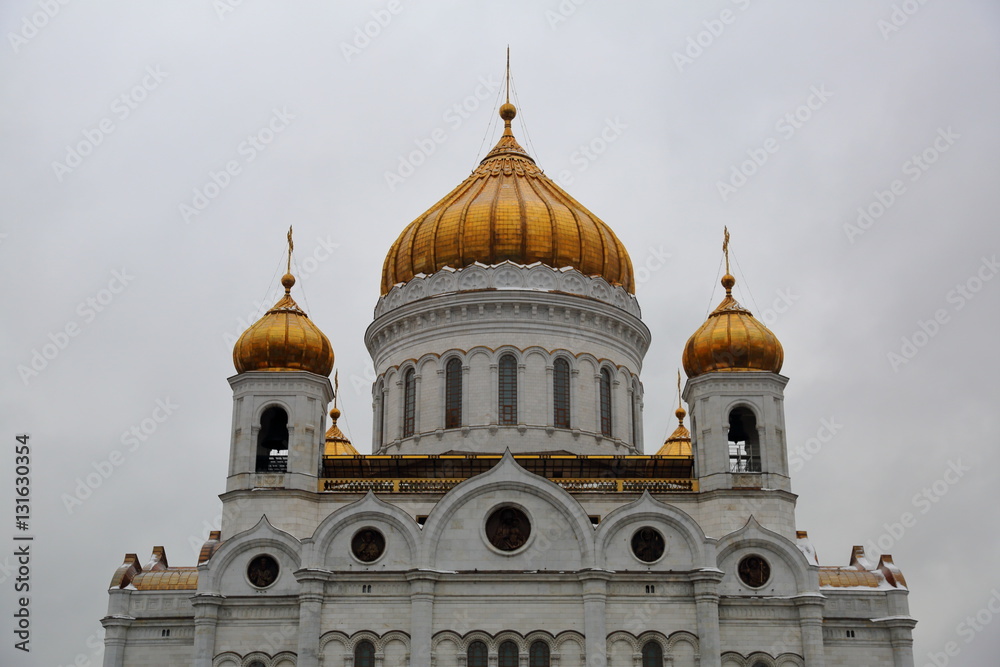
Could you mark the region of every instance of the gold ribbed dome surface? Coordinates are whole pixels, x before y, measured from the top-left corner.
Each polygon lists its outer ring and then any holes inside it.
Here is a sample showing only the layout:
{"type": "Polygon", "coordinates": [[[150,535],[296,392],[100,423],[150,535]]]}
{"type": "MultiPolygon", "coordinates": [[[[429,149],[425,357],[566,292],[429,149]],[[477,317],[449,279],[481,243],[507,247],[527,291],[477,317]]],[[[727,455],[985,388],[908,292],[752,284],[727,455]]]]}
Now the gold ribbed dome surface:
{"type": "Polygon", "coordinates": [[[281,278],[286,294],[255,323],[243,333],[234,346],[233,354],[234,364],[238,373],[253,371],[306,371],[329,377],[334,363],[334,354],[329,340],[292,299],[290,291],[296,280],[290,273],[281,278]]]}
{"type": "Polygon", "coordinates": [[[327,431],[325,437],[325,456],[359,455],[359,453],[353,446],[351,442],[337,425],[337,422],[341,414],[340,410],[335,407],[330,410],[331,425],[327,431]]]}
{"type": "Polygon", "coordinates": [[[381,294],[387,294],[395,284],[407,282],[418,274],[432,274],[446,267],[460,269],[478,262],[490,266],[507,261],[525,265],[540,262],[554,268],[572,267],[587,275],[604,277],[610,284],[623,286],[629,293],[634,293],[633,269],[627,250],[609,227],[546,176],[514,138],[510,127],[517,110],[506,102],[499,111],[506,126],[501,139],[466,180],[404,229],[390,249],[384,261],[381,294]]]}
{"type": "Polygon", "coordinates": [[[753,317],[751,312],[739,304],[731,294],[736,279],[728,273],[721,280],[726,292],[725,298],[709,316],[705,322],[687,341],[682,357],[684,370],[689,378],[713,371],[760,371],[779,372],[783,362],[783,349],[777,337],[764,325],[753,317]]]}
{"type": "Polygon", "coordinates": [[[668,437],[663,445],[657,453],[657,455],[664,456],[692,456],[692,442],[690,432],[684,425],[683,421],[686,415],[686,411],[682,407],[678,407],[675,413],[679,423],[674,432],[668,437]]]}

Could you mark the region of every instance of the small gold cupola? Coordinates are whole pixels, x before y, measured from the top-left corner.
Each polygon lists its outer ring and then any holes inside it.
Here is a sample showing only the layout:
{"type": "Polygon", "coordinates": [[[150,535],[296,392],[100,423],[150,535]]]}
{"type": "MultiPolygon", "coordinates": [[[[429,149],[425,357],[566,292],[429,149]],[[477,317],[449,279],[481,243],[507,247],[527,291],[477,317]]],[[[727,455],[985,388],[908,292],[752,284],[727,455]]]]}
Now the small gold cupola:
{"type": "Polygon", "coordinates": [[[306,371],[329,377],[334,363],[334,354],[329,340],[292,298],[290,292],[296,281],[291,272],[291,227],[288,234],[289,256],[287,271],[281,280],[286,294],[255,323],[243,333],[234,346],[233,355],[234,364],[238,374],[253,371],[306,371]]]}
{"type": "Polygon", "coordinates": [[[686,411],[681,404],[680,389],[680,374],[678,370],[678,406],[675,412],[678,422],[678,426],[674,431],[666,440],[663,445],[657,453],[658,456],[692,456],[692,443],[690,431],[684,426],[684,419],[686,415],[686,411]]]}
{"type": "Polygon", "coordinates": [[[331,424],[325,435],[325,456],[343,456],[345,455],[356,456],[360,454],[353,446],[350,440],[336,424],[342,412],[336,407],[333,407],[330,411],[331,424]]]}
{"type": "Polygon", "coordinates": [[[738,303],[732,295],[735,279],[729,272],[728,240],[730,235],[726,229],[723,248],[726,258],[726,273],[720,282],[726,291],[726,296],[701,326],[687,341],[682,358],[684,370],[689,378],[716,371],[762,371],[779,373],[783,362],[783,349],[777,337],[763,324],[754,318],[751,312],[738,303]]]}

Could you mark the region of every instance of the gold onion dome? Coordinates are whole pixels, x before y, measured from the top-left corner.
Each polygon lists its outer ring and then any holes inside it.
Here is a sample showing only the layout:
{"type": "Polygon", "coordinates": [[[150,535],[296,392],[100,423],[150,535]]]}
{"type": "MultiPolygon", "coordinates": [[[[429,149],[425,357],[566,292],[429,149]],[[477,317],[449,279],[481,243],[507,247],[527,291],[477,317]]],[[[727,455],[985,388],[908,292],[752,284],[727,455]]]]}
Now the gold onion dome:
{"type": "Polygon", "coordinates": [[[524,265],[540,262],[554,268],[573,267],[585,275],[600,276],[634,294],[634,280],[632,264],[626,249],[609,227],[546,176],[514,138],[510,122],[516,115],[516,108],[508,102],[500,106],[500,115],[505,124],[503,135],[470,176],[432,207],[405,228],[390,249],[384,261],[381,294],[387,294],[395,284],[407,282],[419,274],[432,274],[446,267],[460,269],[476,263],[495,265],[507,260],[524,265]]]}
{"type": "Polygon", "coordinates": [[[674,432],[668,437],[663,445],[657,453],[660,456],[692,456],[692,443],[689,430],[685,427],[683,421],[686,415],[686,411],[679,406],[675,413],[679,423],[674,432]]]}
{"type": "Polygon", "coordinates": [[[726,291],[726,296],[697,331],[687,341],[682,358],[684,370],[689,378],[713,371],[758,371],[779,372],[783,362],[783,349],[775,334],[753,317],[751,312],[738,303],[731,294],[736,279],[727,272],[721,282],[726,291]]]}
{"type": "Polygon", "coordinates": [[[329,340],[299,307],[289,294],[296,278],[287,272],[281,279],[286,294],[255,323],[243,333],[234,346],[233,354],[234,364],[238,373],[254,371],[306,371],[329,377],[334,363],[334,354],[329,340]]]}
{"type": "Polygon", "coordinates": [[[355,456],[359,454],[350,441],[337,425],[337,421],[341,414],[340,410],[335,407],[330,410],[331,425],[326,433],[325,440],[325,456],[332,456],[349,455],[355,456]]]}

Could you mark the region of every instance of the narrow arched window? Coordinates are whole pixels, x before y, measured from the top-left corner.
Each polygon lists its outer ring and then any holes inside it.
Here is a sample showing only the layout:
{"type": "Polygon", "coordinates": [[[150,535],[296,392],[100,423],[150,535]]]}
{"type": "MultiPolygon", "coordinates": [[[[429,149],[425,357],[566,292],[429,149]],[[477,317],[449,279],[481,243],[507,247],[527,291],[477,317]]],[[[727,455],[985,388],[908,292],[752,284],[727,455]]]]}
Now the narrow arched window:
{"type": "Polygon", "coordinates": [[[374,667],[375,663],[375,650],[373,644],[367,640],[363,640],[356,645],[354,653],[354,667],[374,667]]]}
{"type": "Polygon", "coordinates": [[[532,643],[530,647],[529,656],[529,667],[550,667],[550,652],[548,644],[540,640],[532,643]]]}
{"type": "Polygon", "coordinates": [[[505,354],[499,359],[498,415],[499,425],[516,425],[518,420],[517,409],[517,360],[512,354],[505,354]]]}
{"type": "Polygon", "coordinates": [[[654,641],[647,641],[642,648],[642,667],[663,667],[663,655],[662,648],[658,642],[654,641]]]}
{"type": "Polygon", "coordinates": [[[467,653],[467,667],[488,667],[488,652],[486,644],[481,641],[474,641],[468,646],[467,653]]]}
{"type": "Polygon", "coordinates": [[[748,472],[752,473],[761,472],[761,466],[760,447],[755,416],[753,412],[745,407],[737,407],[730,412],[729,417],[728,441],[731,472],[743,473],[748,472]]]}
{"type": "Polygon", "coordinates": [[[386,440],[385,417],[386,412],[385,407],[385,396],[381,380],[376,386],[374,399],[376,410],[376,427],[378,431],[377,443],[379,446],[384,445],[386,440]]]}
{"type": "Polygon", "coordinates": [[[564,359],[560,358],[553,363],[553,404],[554,408],[553,425],[557,428],[570,428],[570,370],[568,362],[564,359]]]}
{"type": "Polygon", "coordinates": [[[518,667],[518,647],[514,642],[508,640],[500,644],[498,651],[498,667],[518,667]]]}
{"type": "Polygon", "coordinates": [[[457,358],[453,358],[447,362],[445,376],[445,428],[459,428],[462,424],[462,362],[457,358]]]}
{"type": "Polygon", "coordinates": [[[410,368],[405,372],[403,385],[404,393],[403,428],[402,437],[409,437],[414,434],[415,418],[415,398],[416,388],[415,373],[414,369],[410,368]]]}
{"type": "Polygon", "coordinates": [[[635,446],[639,446],[639,431],[641,415],[638,387],[634,387],[631,396],[631,404],[632,426],[631,430],[632,438],[632,444],[635,446]]]}
{"type": "Polygon", "coordinates": [[[607,368],[602,368],[600,375],[600,413],[601,431],[604,436],[611,437],[612,433],[612,413],[611,390],[612,386],[611,373],[607,368]]]}
{"type": "Polygon", "coordinates": [[[267,408],[261,415],[257,444],[256,473],[284,473],[287,469],[289,435],[287,426],[288,422],[288,416],[284,409],[275,406],[267,408]]]}

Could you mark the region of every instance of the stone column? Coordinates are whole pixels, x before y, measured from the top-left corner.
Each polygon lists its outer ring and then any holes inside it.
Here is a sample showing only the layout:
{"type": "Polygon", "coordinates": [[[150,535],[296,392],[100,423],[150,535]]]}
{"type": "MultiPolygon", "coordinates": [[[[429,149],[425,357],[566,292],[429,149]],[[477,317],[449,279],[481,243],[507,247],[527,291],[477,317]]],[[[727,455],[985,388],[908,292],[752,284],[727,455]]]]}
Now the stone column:
{"type": "Polygon", "coordinates": [[[586,664],[590,667],[604,667],[607,663],[607,640],[606,617],[607,584],[613,574],[609,570],[589,569],[579,573],[578,577],[582,584],[584,607],[584,619],[586,664]]]}
{"type": "Polygon", "coordinates": [[[826,600],[824,596],[818,593],[807,593],[792,598],[798,608],[804,662],[811,667],[825,667],[823,632],[823,610],[826,600]]]}
{"type": "Polygon", "coordinates": [[[433,572],[417,570],[406,573],[406,577],[410,584],[411,616],[410,639],[410,666],[415,667],[430,667],[433,627],[434,587],[439,575],[433,572]]]}
{"type": "Polygon", "coordinates": [[[699,640],[700,667],[721,667],[721,641],[719,625],[719,597],[718,586],[724,576],[723,572],[717,569],[705,568],[690,575],[690,579],[694,586],[699,640]]]}
{"type": "Polygon", "coordinates": [[[879,621],[880,625],[889,629],[890,639],[893,655],[893,667],[914,667],[912,631],[916,624],[916,620],[909,617],[893,617],[879,621]]]}
{"type": "Polygon", "coordinates": [[[301,591],[299,595],[299,619],[298,626],[297,663],[298,667],[320,667],[320,653],[321,618],[325,587],[325,581],[321,574],[307,571],[297,576],[301,586],[301,591]]]}
{"type": "Polygon", "coordinates": [[[130,616],[108,616],[100,620],[106,631],[104,643],[105,649],[103,667],[124,667],[124,656],[128,630],[135,619],[130,616]]]}
{"type": "Polygon", "coordinates": [[[197,595],[191,598],[195,613],[194,621],[195,627],[193,667],[211,667],[215,652],[216,634],[219,611],[226,597],[216,594],[206,593],[197,595]]]}

